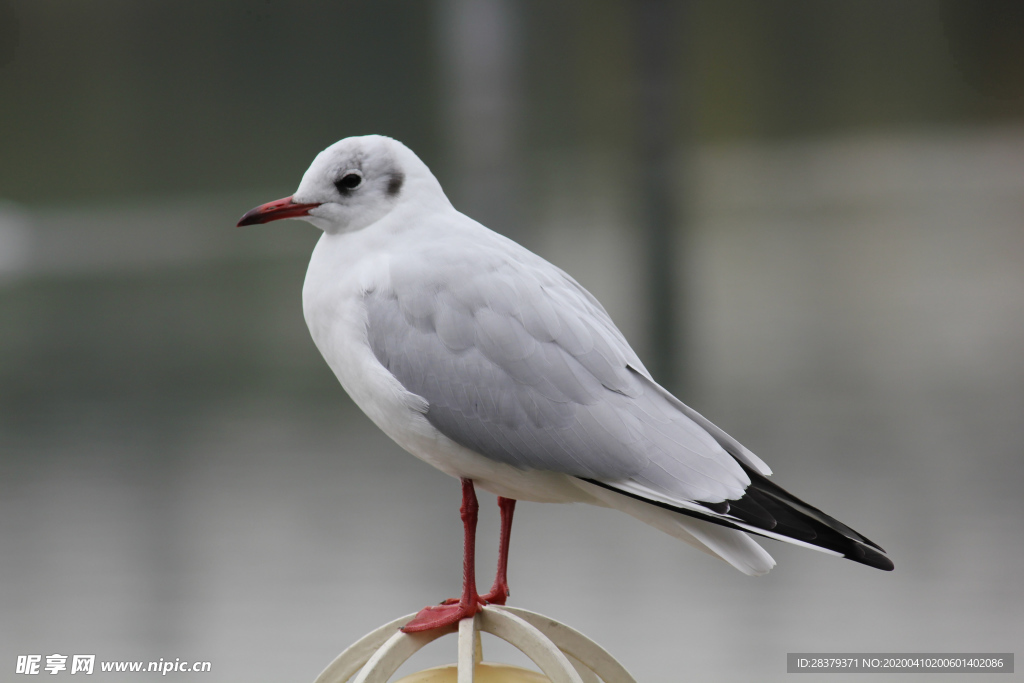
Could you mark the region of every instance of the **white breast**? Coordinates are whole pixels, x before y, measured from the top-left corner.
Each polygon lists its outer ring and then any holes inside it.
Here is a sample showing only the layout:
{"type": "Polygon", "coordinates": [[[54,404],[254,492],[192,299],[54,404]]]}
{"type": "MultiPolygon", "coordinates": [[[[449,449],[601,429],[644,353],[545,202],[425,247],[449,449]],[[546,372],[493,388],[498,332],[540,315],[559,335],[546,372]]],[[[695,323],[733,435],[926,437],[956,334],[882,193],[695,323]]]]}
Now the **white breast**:
{"type": "Polygon", "coordinates": [[[364,231],[341,235],[324,233],[312,254],[303,289],[303,308],[305,318],[314,342],[344,388],[361,409],[386,433],[405,447],[412,431],[424,431],[422,424],[430,425],[421,417],[427,405],[423,399],[406,391],[398,382],[375,358],[367,341],[365,308],[363,302],[363,294],[375,288],[388,288],[389,259],[386,252],[369,249],[364,231]]]}
{"type": "Polygon", "coordinates": [[[496,495],[521,500],[557,503],[594,501],[562,473],[521,470],[480,456],[440,433],[426,420],[427,400],[408,391],[380,364],[367,339],[367,316],[364,295],[368,291],[389,289],[390,254],[371,228],[344,234],[325,233],[313,251],[302,290],[302,309],[314,343],[356,405],[404,450],[451,476],[471,478],[482,488],[496,495]]]}
{"type": "Polygon", "coordinates": [[[364,294],[369,291],[390,289],[390,254],[382,237],[371,228],[353,233],[323,235],[313,252],[303,288],[303,311],[314,343],[351,398],[381,430],[410,453],[451,476],[472,478],[481,488],[505,497],[543,502],[593,502],[590,496],[584,493],[563,474],[522,470],[490,460],[453,442],[434,428],[424,416],[428,404],[423,398],[408,392],[374,355],[367,339],[364,294]]]}

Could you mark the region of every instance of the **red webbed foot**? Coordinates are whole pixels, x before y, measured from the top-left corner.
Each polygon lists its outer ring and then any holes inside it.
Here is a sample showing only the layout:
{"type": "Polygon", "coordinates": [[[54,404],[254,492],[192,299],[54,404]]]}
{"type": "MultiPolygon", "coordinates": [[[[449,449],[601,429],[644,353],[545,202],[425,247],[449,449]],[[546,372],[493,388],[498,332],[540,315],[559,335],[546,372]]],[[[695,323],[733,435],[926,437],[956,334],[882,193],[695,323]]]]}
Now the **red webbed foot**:
{"type": "Polygon", "coordinates": [[[403,632],[410,633],[448,627],[456,624],[463,619],[474,616],[480,609],[483,603],[482,601],[473,601],[464,605],[461,600],[448,600],[441,604],[428,606],[422,609],[412,620],[402,627],[403,632]]]}

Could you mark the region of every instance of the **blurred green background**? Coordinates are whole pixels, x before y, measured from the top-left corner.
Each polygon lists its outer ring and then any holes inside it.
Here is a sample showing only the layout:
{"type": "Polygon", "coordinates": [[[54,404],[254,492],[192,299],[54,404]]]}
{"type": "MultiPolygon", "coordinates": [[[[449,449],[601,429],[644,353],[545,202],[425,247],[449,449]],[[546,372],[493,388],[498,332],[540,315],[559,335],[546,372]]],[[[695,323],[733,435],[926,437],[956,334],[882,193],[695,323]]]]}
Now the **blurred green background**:
{"type": "MultiPolygon", "coordinates": [[[[291,193],[316,152],[344,136],[377,132],[403,140],[431,166],[457,207],[565,268],[601,299],[640,353],[683,398],[772,464],[778,482],[887,547],[898,566],[892,575],[767,541],[780,567],[752,580],[652,530],[604,510],[522,505],[513,540],[512,603],[564,620],[608,646],[641,681],[783,679],[786,652],[1007,652],[1024,637],[1021,533],[1024,506],[1024,4],[1009,1],[801,2],[542,2],[503,0],[414,2],[11,0],[0,7],[0,680],[14,680],[17,654],[94,653],[98,660],[209,659],[214,671],[188,680],[310,680],[346,645],[376,625],[457,592],[459,579],[458,485],[399,451],[352,405],[308,339],[298,294],[317,230],[300,222],[234,229],[245,209],[291,193]]],[[[478,552],[484,568],[493,562],[497,514],[486,499],[478,552]]],[[[420,666],[455,658],[439,644],[420,666]]]]}

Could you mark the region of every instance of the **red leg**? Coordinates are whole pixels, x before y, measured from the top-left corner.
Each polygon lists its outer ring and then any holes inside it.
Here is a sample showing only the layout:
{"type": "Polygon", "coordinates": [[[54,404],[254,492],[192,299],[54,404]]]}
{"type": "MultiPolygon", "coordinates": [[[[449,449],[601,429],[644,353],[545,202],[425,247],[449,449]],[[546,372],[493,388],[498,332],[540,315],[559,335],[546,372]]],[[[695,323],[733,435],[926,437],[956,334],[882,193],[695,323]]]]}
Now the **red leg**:
{"type": "Polygon", "coordinates": [[[475,538],[478,515],[478,503],[471,479],[462,478],[463,503],[460,510],[464,528],[464,574],[463,593],[459,602],[449,601],[441,604],[425,607],[408,623],[401,629],[405,632],[417,632],[450,626],[465,618],[473,616],[480,608],[483,602],[477,593],[475,578],[475,538]]]}
{"type": "Polygon", "coordinates": [[[488,593],[480,597],[489,604],[504,605],[510,592],[507,579],[508,556],[511,533],[511,529],[516,500],[502,497],[498,497],[498,503],[501,514],[501,522],[500,541],[497,572],[493,586],[488,593]]]}

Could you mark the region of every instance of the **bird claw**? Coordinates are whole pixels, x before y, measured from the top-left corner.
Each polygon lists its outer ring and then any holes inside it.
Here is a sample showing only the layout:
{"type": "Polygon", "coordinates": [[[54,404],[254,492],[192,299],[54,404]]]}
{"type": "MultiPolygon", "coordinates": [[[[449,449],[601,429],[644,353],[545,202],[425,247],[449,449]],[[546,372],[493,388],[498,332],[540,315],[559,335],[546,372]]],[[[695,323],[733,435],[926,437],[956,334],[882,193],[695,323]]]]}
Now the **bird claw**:
{"type": "Polygon", "coordinates": [[[441,604],[428,606],[424,608],[409,622],[401,630],[406,633],[418,632],[453,626],[463,619],[474,616],[481,608],[482,602],[472,602],[464,605],[461,601],[454,601],[448,600],[441,604]]]}
{"type": "MultiPolygon", "coordinates": [[[[507,584],[497,584],[486,594],[478,596],[479,605],[497,605],[504,606],[510,593],[507,584]]],[[[456,598],[449,598],[439,603],[440,606],[445,606],[460,604],[460,599],[456,598]]]]}
{"type": "Polygon", "coordinates": [[[486,594],[479,597],[483,602],[485,604],[504,606],[510,593],[509,589],[507,585],[496,585],[486,594]]]}

